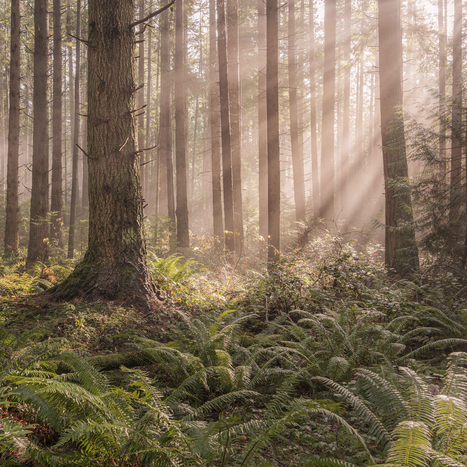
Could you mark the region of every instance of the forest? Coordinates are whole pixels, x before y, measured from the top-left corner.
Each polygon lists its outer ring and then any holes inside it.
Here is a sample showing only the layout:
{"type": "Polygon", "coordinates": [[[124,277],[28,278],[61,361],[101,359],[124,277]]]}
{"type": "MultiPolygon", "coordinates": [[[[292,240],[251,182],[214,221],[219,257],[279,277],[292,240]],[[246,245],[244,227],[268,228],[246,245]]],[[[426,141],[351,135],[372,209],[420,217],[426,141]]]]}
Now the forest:
{"type": "Polygon", "coordinates": [[[463,0],[41,0],[0,0],[0,325],[0,466],[205,467],[467,467],[467,126],[463,72],[466,20],[463,0]]]}

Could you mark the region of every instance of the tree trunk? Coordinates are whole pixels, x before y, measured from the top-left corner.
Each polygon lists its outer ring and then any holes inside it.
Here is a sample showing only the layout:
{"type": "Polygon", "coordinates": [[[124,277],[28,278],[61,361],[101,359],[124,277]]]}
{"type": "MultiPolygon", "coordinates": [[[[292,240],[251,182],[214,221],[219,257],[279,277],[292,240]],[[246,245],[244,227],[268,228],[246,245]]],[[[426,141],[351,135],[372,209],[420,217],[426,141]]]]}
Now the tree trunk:
{"type": "Polygon", "coordinates": [[[399,0],[378,0],[379,12],[379,58],[381,109],[381,131],[382,137],[386,208],[385,213],[386,222],[385,237],[385,262],[387,267],[393,269],[399,274],[406,274],[418,267],[418,253],[413,225],[410,190],[405,181],[408,177],[403,116],[400,110],[403,98],[401,77],[402,63],[402,36],[400,20],[400,9],[399,0]]]}
{"type": "Polygon", "coordinates": [[[212,189],[213,203],[213,233],[216,243],[223,245],[223,234],[224,230],[223,226],[222,203],[221,172],[220,154],[221,144],[220,121],[220,106],[218,88],[218,84],[217,38],[216,34],[217,30],[216,21],[216,5],[215,0],[209,0],[210,34],[210,118],[211,140],[212,189]]]}
{"type": "Polygon", "coordinates": [[[230,122],[229,100],[228,89],[227,45],[226,41],[225,12],[224,0],[217,0],[218,49],[219,59],[219,78],[222,144],[223,178],[224,202],[225,230],[225,248],[232,253],[235,249],[234,234],[234,212],[233,197],[232,174],[231,145],[230,122]]]}
{"type": "Polygon", "coordinates": [[[440,126],[439,131],[440,135],[439,140],[439,152],[441,161],[440,168],[440,175],[442,183],[445,183],[446,171],[446,141],[445,137],[446,129],[443,121],[443,117],[445,105],[446,83],[446,63],[447,59],[446,42],[446,31],[444,27],[444,1],[448,0],[438,0],[438,23],[439,45],[439,69],[438,73],[439,93],[439,102],[440,126]]]}
{"type": "Polygon", "coordinates": [[[279,110],[278,87],[278,25],[279,27],[278,15],[277,0],[267,0],[267,74],[267,126],[268,148],[268,262],[278,261],[280,257],[280,153],[279,128],[279,110]]]}
{"type": "Polygon", "coordinates": [[[321,206],[320,195],[318,159],[317,130],[316,101],[316,76],[315,53],[314,17],[314,1],[310,0],[309,7],[309,31],[310,55],[309,59],[310,63],[310,121],[311,143],[312,184],[313,218],[315,221],[321,216],[321,206]]]}
{"type": "Polygon", "coordinates": [[[19,212],[18,189],[19,142],[20,132],[20,49],[21,45],[20,38],[20,0],[12,0],[11,5],[11,36],[10,59],[10,98],[9,121],[7,165],[7,188],[4,250],[6,254],[11,254],[15,255],[19,253],[19,212]]]}
{"type": "Polygon", "coordinates": [[[103,299],[119,300],[148,307],[156,303],[155,286],[146,265],[146,248],[143,232],[143,202],[140,181],[140,160],[136,137],[135,94],[136,90],[134,58],[135,48],[135,34],[131,24],[134,17],[133,0],[90,0],[89,5],[88,116],[89,188],[90,201],[88,249],[83,260],[64,283],[59,286],[55,292],[60,297],[86,296],[92,300],[103,299]]]}
{"type": "Polygon", "coordinates": [[[58,246],[62,246],[62,187],[62,46],[61,23],[61,0],[54,0],[53,7],[53,19],[54,23],[53,28],[54,45],[53,50],[53,136],[52,163],[52,178],[51,201],[51,226],[50,237],[57,242],[58,246]]]}
{"type": "Polygon", "coordinates": [[[264,0],[258,0],[258,149],[259,171],[259,233],[263,240],[267,242],[268,234],[268,162],[267,139],[267,124],[266,69],[266,5],[264,0]]]}
{"type": "MultiPolygon", "coordinates": [[[[78,143],[80,122],[79,111],[80,69],[80,40],[76,39],[76,60],[75,79],[74,90],[75,94],[74,101],[74,123],[72,143],[72,182],[71,191],[70,216],[68,250],[67,258],[72,259],[74,255],[75,236],[76,213],[79,195],[78,174],[78,143]]],[[[77,14],[76,37],[79,38],[81,33],[81,0],[77,0],[77,14]]]]}
{"type": "Polygon", "coordinates": [[[321,153],[321,179],[322,201],[322,217],[329,221],[333,221],[335,218],[334,206],[335,202],[334,181],[335,177],[334,170],[334,118],[335,96],[335,59],[336,37],[336,0],[325,0],[324,35],[324,62],[323,95],[322,134],[321,153]]]}
{"type": "Polygon", "coordinates": [[[238,10],[238,0],[227,0],[227,24],[228,46],[228,74],[229,96],[230,121],[231,135],[232,180],[233,188],[234,211],[235,249],[240,255],[243,248],[244,231],[243,226],[242,190],[241,169],[241,117],[240,94],[239,63],[239,39],[238,10]]]}
{"type": "Polygon", "coordinates": [[[292,160],[293,166],[294,194],[296,217],[296,221],[304,222],[306,217],[305,206],[305,200],[303,156],[299,142],[298,115],[297,90],[297,72],[295,52],[295,36],[296,32],[295,23],[295,0],[289,0],[288,7],[289,18],[288,23],[288,64],[289,86],[289,101],[290,123],[292,160]]]}
{"type": "Polygon", "coordinates": [[[347,219],[348,213],[348,188],[350,173],[350,89],[351,67],[350,57],[351,49],[351,0],[345,0],[344,13],[344,53],[343,57],[344,63],[344,91],[343,114],[343,126],[341,172],[341,201],[344,217],[348,221],[351,219],[347,219]]]}
{"type": "MultiPolygon", "coordinates": [[[[144,129],[145,131],[144,122],[144,81],[145,83],[144,74],[145,49],[144,44],[144,25],[140,25],[139,28],[140,28],[138,36],[139,43],[138,50],[139,54],[138,61],[138,75],[139,85],[142,86],[139,90],[137,95],[138,119],[138,146],[141,151],[145,147],[144,140],[144,129]]],[[[149,168],[145,163],[145,153],[144,151],[140,153],[141,167],[141,179],[143,198],[146,199],[148,191],[145,181],[145,176],[149,168]]],[[[139,0],[139,18],[141,19],[145,17],[145,0],[139,0]]]]}
{"type": "Polygon", "coordinates": [[[189,248],[189,233],[188,214],[187,191],[187,158],[186,154],[187,134],[185,75],[185,50],[184,27],[184,2],[178,1],[175,8],[176,14],[176,22],[175,27],[176,31],[175,52],[175,110],[176,132],[176,190],[177,194],[176,199],[177,205],[176,209],[177,225],[177,241],[178,247],[185,248],[189,248]]]}
{"type": "Polygon", "coordinates": [[[34,11],[35,37],[34,44],[34,92],[33,103],[34,111],[33,144],[32,185],[31,194],[30,229],[27,263],[28,266],[38,261],[43,262],[48,259],[48,239],[49,235],[48,210],[48,181],[49,161],[48,152],[49,148],[48,129],[48,98],[47,91],[48,69],[48,0],[36,0],[34,11]]]}

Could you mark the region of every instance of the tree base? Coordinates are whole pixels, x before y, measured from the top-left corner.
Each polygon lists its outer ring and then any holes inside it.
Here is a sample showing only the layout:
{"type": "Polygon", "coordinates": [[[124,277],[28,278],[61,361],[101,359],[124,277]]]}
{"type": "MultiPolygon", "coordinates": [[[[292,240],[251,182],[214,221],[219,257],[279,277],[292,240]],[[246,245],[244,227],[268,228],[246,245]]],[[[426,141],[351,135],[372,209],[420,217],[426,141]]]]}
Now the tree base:
{"type": "Polygon", "coordinates": [[[87,253],[84,259],[77,266],[67,279],[49,291],[52,299],[68,301],[77,298],[92,301],[117,301],[125,305],[131,305],[149,311],[155,311],[160,309],[162,302],[160,298],[160,292],[146,265],[142,261],[136,264],[124,262],[110,264],[100,263],[90,259],[87,253]]]}

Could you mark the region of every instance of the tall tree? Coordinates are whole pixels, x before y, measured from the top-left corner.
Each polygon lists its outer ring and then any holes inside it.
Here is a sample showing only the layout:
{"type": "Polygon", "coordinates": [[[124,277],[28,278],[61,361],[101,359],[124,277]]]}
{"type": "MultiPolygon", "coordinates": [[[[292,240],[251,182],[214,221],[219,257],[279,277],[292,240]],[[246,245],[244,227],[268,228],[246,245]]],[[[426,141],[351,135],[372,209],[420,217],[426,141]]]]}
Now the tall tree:
{"type": "Polygon", "coordinates": [[[49,149],[48,126],[48,95],[47,91],[48,69],[48,0],[35,0],[34,11],[34,28],[35,32],[34,45],[34,90],[33,105],[34,109],[33,142],[32,183],[31,196],[30,226],[28,254],[26,263],[29,265],[38,261],[45,262],[48,257],[48,240],[49,234],[48,211],[48,182],[49,160],[48,153],[49,149]]]}
{"type": "Polygon", "coordinates": [[[71,190],[70,213],[68,252],[68,258],[71,259],[74,255],[75,234],[76,214],[79,194],[78,175],[78,148],[80,121],[79,115],[80,95],[80,45],[81,23],[81,0],[77,0],[76,47],[76,60],[74,92],[74,124],[72,142],[72,183],[71,190]]]}
{"type": "Polygon", "coordinates": [[[210,40],[210,110],[209,114],[210,118],[211,144],[212,189],[213,225],[213,232],[216,242],[223,243],[223,226],[222,203],[221,172],[221,159],[220,107],[218,85],[217,34],[216,11],[216,0],[209,0],[210,40]]]}
{"type": "Polygon", "coordinates": [[[231,147],[230,118],[228,86],[227,47],[226,37],[225,0],[217,0],[218,49],[219,61],[219,77],[220,99],[221,128],[222,144],[223,181],[224,199],[225,237],[225,246],[227,250],[232,252],[235,250],[234,233],[234,209],[233,196],[232,173],[231,147]]]}
{"type": "Polygon", "coordinates": [[[279,260],[280,244],[280,151],[279,128],[279,103],[278,68],[278,32],[279,26],[277,0],[267,0],[266,14],[267,20],[267,123],[268,149],[268,261],[273,262],[279,260]]]}
{"type": "Polygon", "coordinates": [[[61,0],[54,0],[53,5],[53,36],[54,40],[53,51],[53,107],[52,114],[53,136],[52,159],[52,177],[51,200],[51,224],[50,237],[57,242],[60,247],[62,243],[62,207],[63,203],[62,198],[62,101],[62,42],[61,19],[61,0]]]}
{"type": "Polygon", "coordinates": [[[334,118],[335,96],[335,59],[336,37],[336,0],[325,0],[324,33],[324,66],[323,89],[322,131],[321,150],[321,174],[322,216],[327,220],[333,221],[335,217],[334,209],[335,197],[334,150],[334,118]]]}
{"type": "Polygon", "coordinates": [[[228,70],[229,100],[231,140],[232,176],[234,207],[234,224],[236,248],[240,252],[242,248],[244,232],[243,227],[242,189],[241,168],[241,116],[240,93],[239,64],[239,36],[238,13],[238,0],[227,0],[227,24],[228,46],[228,70]]]}
{"type": "Polygon", "coordinates": [[[177,205],[176,209],[177,225],[177,242],[179,247],[184,248],[189,247],[189,231],[188,210],[187,187],[187,157],[186,153],[187,133],[186,102],[186,86],[185,53],[186,53],[184,27],[184,1],[178,1],[175,8],[176,14],[176,19],[175,28],[176,32],[175,47],[175,111],[176,133],[176,199],[177,205]]]}
{"type": "Polygon", "coordinates": [[[446,42],[446,31],[444,25],[444,6],[445,0],[438,0],[438,24],[439,46],[439,59],[438,82],[440,123],[440,127],[439,131],[440,135],[439,142],[439,150],[441,161],[441,178],[444,180],[446,173],[446,151],[445,128],[442,116],[444,112],[446,87],[446,63],[447,59],[446,42]]]}
{"type": "Polygon", "coordinates": [[[20,0],[12,0],[11,4],[10,59],[10,101],[9,120],[8,143],[7,166],[7,189],[6,208],[5,231],[4,245],[6,254],[17,254],[19,251],[19,216],[18,183],[19,148],[20,126],[20,49],[21,45],[20,38],[20,0]]]}
{"type": "Polygon", "coordinates": [[[303,165],[303,156],[302,147],[299,142],[298,114],[297,83],[297,71],[295,41],[296,30],[295,21],[295,0],[289,0],[288,5],[288,12],[289,16],[288,23],[288,64],[289,86],[289,102],[290,122],[291,144],[293,169],[294,193],[296,216],[297,221],[305,221],[306,212],[305,209],[305,195],[303,165]]]}
{"type": "MultiPolygon", "coordinates": [[[[144,133],[145,129],[144,122],[144,106],[145,60],[144,26],[140,26],[138,37],[139,41],[138,52],[138,77],[140,89],[139,89],[137,98],[138,114],[138,147],[142,150],[145,146],[145,137],[144,133]]],[[[148,167],[145,163],[145,153],[141,152],[141,179],[143,194],[145,198],[148,192],[145,179],[148,167]]],[[[142,19],[145,17],[145,0],[139,0],[139,18],[142,19]]]]}
{"type": "Polygon", "coordinates": [[[268,235],[268,163],[267,138],[267,107],[266,86],[267,86],[266,75],[266,5],[264,0],[258,0],[258,150],[259,172],[259,233],[263,240],[267,241],[268,235]]]}
{"type": "Polygon", "coordinates": [[[401,76],[402,64],[402,33],[400,19],[400,7],[399,0],[378,0],[379,13],[378,17],[379,35],[379,59],[381,114],[381,127],[385,184],[385,262],[387,267],[393,269],[399,274],[405,274],[418,267],[418,251],[415,239],[410,191],[405,181],[408,177],[403,115],[400,110],[403,100],[401,76]]]}
{"type": "Polygon", "coordinates": [[[63,297],[85,295],[92,299],[115,299],[138,303],[148,307],[156,301],[155,286],[146,265],[146,248],[143,232],[143,203],[140,180],[140,159],[137,144],[135,106],[136,102],[135,61],[134,4],[132,0],[89,0],[89,6],[88,111],[89,186],[90,199],[89,234],[88,249],[83,259],[68,278],[55,292],[63,297]]]}
{"type": "Polygon", "coordinates": [[[314,22],[314,0],[310,0],[309,5],[309,38],[310,48],[309,52],[310,72],[310,121],[311,143],[312,186],[313,217],[316,221],[321,214],[320,187],[320,183],[318,165],[317,125],[316,106],[316,80],[315,45],[314,22]]]}

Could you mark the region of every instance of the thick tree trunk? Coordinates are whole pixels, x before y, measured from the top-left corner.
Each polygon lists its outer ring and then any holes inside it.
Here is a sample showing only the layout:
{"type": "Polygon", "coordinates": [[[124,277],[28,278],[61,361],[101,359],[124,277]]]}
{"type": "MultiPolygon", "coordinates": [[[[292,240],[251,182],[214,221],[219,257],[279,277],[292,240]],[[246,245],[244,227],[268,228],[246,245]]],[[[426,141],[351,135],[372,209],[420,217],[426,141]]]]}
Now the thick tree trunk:
{"type": "MultiPolygon", "coordinates": [[[[145,142],[144,132],[145,128],[144,123],[144,84],[145,80],[144,76],[145,60],[144,25],[140,25],[139,28],[140,28],[138,36],[139,43],[138,48],[139,55],[138,60],[138,74],[139,86],[143,86],[138,91],[137,101],[138,113],[137,111],[138,119],[138,146],[141,151],[145,147],[144,140],[145,142]]],[[[146,174],[149,169],[148,165],[145,164],[145,153],[141,152],[140,156],[141,162],[141,180],[143,196],[146,200],[148,191],[146,184],[146,174]]],[[[139,18],[141,19],[145,17],[145,0],[139,0],[139,18]]]]}
{"type": "Polygon", "coordinates": [[[48,216],[48,182],[49,160],[48,153],[49,149],[48,126],[48,95],[47,91],[48,69],[48,0],[36,0],[34,11],[35,34],[34,61],[34,95],[33,102],[34,112],[33,145],[32,183],[31,196],[30,230],[27,262],[28,266],[37,261],[43,262],[47,260],[48,254],[49,221],[48,216]]]}
{"type": "Polygon", "coordinates": [[[259,171],[259,234],[263,241],[267,241],[268,235],[268,162],[267,139],[267,105],[266,88],[267,84],[266,75],[266,5],[264,0],[258,0],[258,149],[259,171]]]}
{"type": "MultiPolygon", "coordinates": [[[[80,98],[79,100],[80,80],[80,40],[76,39],[76,67],[75,71],[74,98],[74,122],[72,144],[72,183],[71,190],[70,213],[69,235],[68,246],[68,251],[67,258],[72,259],[74,255],[75,235],[76,214],[79,194],[78,175],[78,143],[80,123],[79,110],[80,98]]],[[[81,33],[81,0],[77,0],[77,14],[76,37],[79,38],[81,33]]]]}
{"type": "Polygon", "coordinates": [[[178,247],[185,248],[189,248],[189,231],[188,210],[187,187],[187,157],[186,153],[187,135],[186,100],[185,46],[184,31],[184,2],[178,1],[175,8],[176,14],[176,22],[175,27],[176,31],[175,50],[175,110],[176,132],[176,195],[177,241],[178,247]]]}
{"type": "Polygon", "coordinates": [[[295,0],[289,0],[288,6],[289,6],[288,12],[289,16],[288,25],[288,64],[289,86],[289,102],[290,124],[292,160],[293,166],[294,194],[296,217],[296,221],[304,222],[306,217],[305,206],[305,198],[303,156],[299,142],[298,115],[297,88],[297,72],[295,46],[295,36],[296,32],[295,23],[295,0]]]}
{"type": "Polygon", "coordinates": [[[309,33],[310,55],[309,59],[310,63],[310,121],[311,143],[312,186],[313,218],[316,221],[321,215],[320,189],[319,180],[318,156],[317,133],[316,99],[316,76],[315,53],[314,17],[314,1],[310,0],[309,7],[309,33]]]}
{"type": "Polygon", "coordinates": [[[52,178],[51,201],[51,224],[50,237],[57,242],[58,246],[62,246],[62,179],[62,45],[61,22],[61,0],[54,0],[53,7],[53,19],[54,23],[53,28],[54,45],[53,50],[53,138],[52,161],[52,178]]]}
{"type": "Polygon", "coordinates": [[[335,201],[334,149],[334,118],[335,96],[335,59],[336,37],[336,0],[325,0],[324,37],[324,62],[323,95],[322,134],[321,153],[321,182],[322,198],[321,202],[322,210],[322,217],[329,221],[333,221],[335,217],[334,205],[335,201]]]}
{"type": "Polygon", "coordinates": [[[227,0],[227,24],[228,46],[228,67],[229,101],[230,117],[231,139],[232,175],[234,211],[235,248],[238,253],[242,252],[244,234],[243,223],[241,165],[242,161],[241,156],[241,117],[240,94],[239,63],[239,41],[238,8],[238,0],[227,0]]]}
{"type": "Polygon", "coordinates": [[[267,115],[268,157],[268,262],[278,261],[280,257],[280,153],[279,128],[279,110],[278,87],[278,27],[279,25],[277,0],[267,0],[267,115]]]}
{"type": "Polygon", "coordinates": [[[226,39],[225,16],[225,0],[217,0],[217,10],[219,71],[220,104],[222,144],[223,178],[224,202],[225,230],[225,248],[232,253],[235,249],[234,234],[234,211],[233,196],[232,173],[231,147],[230,118],[228,86],[227,46],[226,39]]]}
{"type": "Polygon", "coordinates": [[[216,243],[223,245],[223,234],[224,230],[223,225],[222,202],[221,173],[220,153],[221,147],[220,108],[218,85],[218,76],[217,45],[216,0],[209,0],[210,36],[210,112],[211,146],[212,186],[213,228],[213,233],[216,243]]]}
{"type": "Polygon", "coordinates": [[[7,167],[7,188],[4,250],[6,254],[11,254],[16,255],[19,251],[19,216],[18,183],[19,147],[20,125],[20,49],[21,45],[20,38],[20,0],[12,0],[11,5],[11,36],[10,59],[10,100],[9,121],[8,144],[7,167]]]}
{"type": "Polygon", "coordinates": [[[101,298],[122,301],[150,306],[156,303],[155,286],[146,265],[146,247],[143,234],[143,202],[140,181],[140,159],[136,139],[135,94],[136,90],[134,61],[135,35],[130,25],[134,17],[133,0],[89,0],[89,13],[88,110],[89,193],[90,197],[89,236],[88,249],[83,260],[69,277],[55,292],[60,297],[84,296],[94,300],[101,298]]]}
{"type": "Polygon", "coordinates": [[[385,262],[387,267],[393,269],[399,274],[405,274],[418,267],[418,251],[415,239],[410,191],[405,181],[408,177],[408,171],[406,153],[403,116],[400,111],[403,97],[401,77],[402,61],[402,36],[400,20],[400,9],[399,0],[378,0],[379,12],[379,59],[381,107],[381,131],[382,137],[386,208],[385,215],[386,220],[385,239],[385,262]]]}

